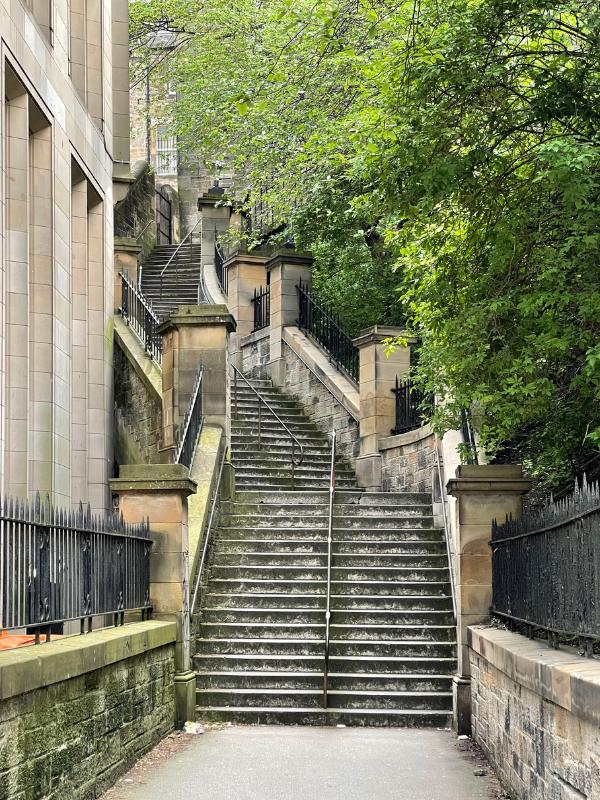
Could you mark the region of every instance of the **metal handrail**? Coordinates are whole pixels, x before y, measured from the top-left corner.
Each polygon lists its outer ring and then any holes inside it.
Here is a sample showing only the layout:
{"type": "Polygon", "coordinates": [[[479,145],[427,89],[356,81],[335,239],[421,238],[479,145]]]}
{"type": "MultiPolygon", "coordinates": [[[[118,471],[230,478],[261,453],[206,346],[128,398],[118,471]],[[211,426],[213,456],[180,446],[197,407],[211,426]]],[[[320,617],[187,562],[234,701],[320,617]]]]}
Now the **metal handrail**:
{"type": "Polygon", "coordinates": [[[237,380],[239,375],[250,388],[258,398],[258,431],[259,449],[261,446],[261,426],[262,422],[261,407],[263,403],[270,412],[285,430],[292,442],[292,455],[291,460],[292,482],[292,488],[295,484],[295,468],[300,466],[304,457],[304,449],[302,444],[285,423],[274,410],[268,402],[264,399],[243,374],[234,364],[231,364],[234,374],[234,416],[237,420],[238,415],[237,400],[237,380]],[[298,445],[300,453],[299,459],[296,463],[295,456],[295,445],[298,445]]]}
{"type": "MultiPolygon", "coordinates": [[[[187,411],[184,420],[182,430],[177,436],[177,444],[173,459],[174,463],[179,463],[186,443],[186,439],[194,414],[193,414],[197,399],[202,390],[203,366],[201,363],[198,367],[187,411]]],[[[196,435],[196,440],[191,449],[192,457],[202,429],[202,419],[196,435]]]]}
{"type": "Polygon", "coordinates": [[[136,243],[145,233],[150,226],[156,220],[152,219],[145,225],[145,226],[141,232],[135,238],[136,243]]]}
{"type": "Polygon", "coordinates": [[[201,217],[180,243],[170,258],[165,266],[162,270],[160,274],[161,278],[179,252],[179,251],[188,238],[193,234],[195,230],[202,221],[201,217]]]}
{"type": "Polygon", "coordinates": [[[323,685],[323,706],[327,709],[328,701],[328,682],[330,639],[331,598],[332,543],[333,517],[333,512],[335,489],[335,455],[336,433],[333,429],[332,434],[331,465],[330,470],[329,500],[328,523],[327,558],[327,575],[326,598],[325,629],[325,643],[324,662],[323,685]]]}
{"type": "Polygon", "coordinates": [[[442,507],[442,512],[444,523],[444,527],[446,550],[448,559],[450,580],[452,600],[453,612],[454,618],[457,618],[456,593],[455,589],[454,570],[452,560],[452,555],[450,545],[450,532],[446,509],[445,490],[442,477],[440,457],[439,455],[437,439],[434,444],[437,473],[440,492],[440,500],[442,507]]]}
{"type": "Polygon", "coordinates": [[[221,458],[218,477],[215,487],[205,533],[203,548],[199,565],[197,571],[196,580],[190,608],[190,619],[193,615],[200,589],[201,580],[207,553],[214,515],[218,498],[222,475],[223,470],[226,458],[227,448],[224,446],[221,458]]]}

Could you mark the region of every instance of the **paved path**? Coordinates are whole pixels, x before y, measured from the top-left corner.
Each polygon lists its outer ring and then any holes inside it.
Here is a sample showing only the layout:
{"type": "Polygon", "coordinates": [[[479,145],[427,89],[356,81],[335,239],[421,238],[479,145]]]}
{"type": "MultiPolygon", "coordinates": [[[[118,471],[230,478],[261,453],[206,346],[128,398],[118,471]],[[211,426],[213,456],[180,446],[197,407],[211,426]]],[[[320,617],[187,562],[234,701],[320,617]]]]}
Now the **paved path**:
{"type": "Polygon", "coordinates": [[[159,754],[161,745],[146,762],[126,776],[105,796],[105,800],[270,800],[489,800],[500,796],[496,781],[490,774],[480,778],[473,773],[481,770],[482,761],[458,749],[455,736],[448,732],[428,730],[246,726],[235,726],[222,729],[210,730],[199,736],[189,737],[180,746],[172,745],[166,756],[159,754]]]}

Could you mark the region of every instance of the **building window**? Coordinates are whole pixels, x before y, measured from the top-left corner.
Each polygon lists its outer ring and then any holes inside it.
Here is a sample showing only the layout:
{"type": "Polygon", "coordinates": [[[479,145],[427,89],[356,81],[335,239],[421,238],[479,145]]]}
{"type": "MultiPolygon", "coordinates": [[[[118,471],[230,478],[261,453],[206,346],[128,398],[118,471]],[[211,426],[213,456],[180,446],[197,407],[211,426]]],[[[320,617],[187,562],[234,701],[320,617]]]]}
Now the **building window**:
{"type": "Polygon", "coordinates": [[[156,170],[158,175],[164,176],[177,174],[177,156],[176,137],[168,134],[167,130],[159,126],[156,130],[156,170]]]}

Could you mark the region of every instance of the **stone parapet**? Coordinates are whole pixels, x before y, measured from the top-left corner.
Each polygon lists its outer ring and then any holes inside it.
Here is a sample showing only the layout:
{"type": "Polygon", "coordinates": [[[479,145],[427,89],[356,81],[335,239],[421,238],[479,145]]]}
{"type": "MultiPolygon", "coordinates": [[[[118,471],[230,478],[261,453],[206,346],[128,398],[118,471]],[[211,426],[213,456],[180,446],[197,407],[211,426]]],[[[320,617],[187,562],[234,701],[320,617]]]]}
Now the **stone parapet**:
{"type": "Polygon", "coordinates": [[[573,652],[555,651],[545,644],[502,629],[475,625],[468,630],[468,642],[470,649],[473,735],[493,765],[504,787],[515,800],[582,800],[600,798],[600,664],[596,660],[579,656],[573,652]]]}
{"type": "Polygon", "coordinates": [[[142,756],[173,729],[175,721],[174,677],[174,645],[177,626],[165,622],[147,621],[0,653],[0,795],[6,800],[21,800],[25,797],[35,797],[41,800],[74,800],[84,797],[98,797],[142,756]]]}

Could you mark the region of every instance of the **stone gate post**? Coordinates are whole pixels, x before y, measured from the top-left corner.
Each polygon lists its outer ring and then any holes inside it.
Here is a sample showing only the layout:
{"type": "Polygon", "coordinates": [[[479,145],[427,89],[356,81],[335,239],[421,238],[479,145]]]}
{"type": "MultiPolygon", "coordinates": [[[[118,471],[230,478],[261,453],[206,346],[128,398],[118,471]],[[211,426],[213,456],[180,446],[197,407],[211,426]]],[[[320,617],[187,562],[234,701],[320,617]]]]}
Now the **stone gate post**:
{"type": "Polygon", "coordinates": [[[202,394],[204,422],[218,425],[227,431],[229,393],[228,389],[229,347],[229,336],[236,328],[235,321],[225,305],[183,305],[156,329],[163,336],[163,444],[165,459],[175,447],[176,433],[187,410],[199,364],[203,364],[202,394]]]}
{"type": "Polygon", "coordinates": [[[448,494],[456,499],[455,518],[456,587],[458,668],[453,683],[453,705],[455,726],[459,734],[470,732],[471,693],[470,688],[470,671],[467,632],[469,626],[486,621],[489,617],[492,600],[492,554],[490,546],[492,520],[504,521],[507,515],[512,515],[514,519],[520,515],[523,495],[531,488],[531,482],[523,477],[521,465],[460,465],[456,471],[456,477],[449,480],[447,484],[448,494]]]}
{"type": "Polygon", "coordinates": [[[152,615],[154,619],[174,621],[177,625],[175,668],[176,721],[179,727],[195,717],[195,674],[191,669],[190,646],[190,588],[188,530],[188,497],[196,491],[196,483],[189,478],[189,470],[181,464],[122,465],[120,469],[120,478],[111,480],[111,490],[118,495],[120,512],[126,522],[137,523],[148,518],[153,536],[153,544],[150,557],[150,602],[153,608],[152,615]]]}
{"type": "Polygon", "coordinates": [[[309,255],[297,253],[293,250],[283,249],[272,256],[266,264],[266,268],[270,275],[270,350],[269,373],[274,383],[280,386],[284,384],[285,370],[285,363],[283,355],[283,327],[290,325],[297,325],[299,313],[299,301],[296,287],[301,280],[305,284],[311,284],[311,270],[314,259],[309,255]]]}
{"type": "MultiPolygon", "coordinates": [[[[242,338],[248,335],[253,331],[254,323],[254,309],[252,303],[254,291],[267,286],[267,277],[266,264],[269,256],[255,252],[249,253],[237,253],[225,261],[223,268],[227,271],[228,293],[227,291],[228,308],[236,321],[237,327],[236,331],[231,338],[231,350],[233,354],[238,353],[240,349],[239,343],[242,338]]],[[[237,368],[241,368],[241,363],[236,363],[237,368]]]]}
{"type": "Polygon", "coordinates": [[[357,479],[360,486],[372,491],[382,490],[382,457],[379,451],[379,442],[382,437],[389,436],[395,425],[395,396],[392,391],[398,378],[410,368],[410,345],[415,341],[408,339],[406,346],[396,347],[393,353],[387,355],[382,343],[385,339],[406,336],[406,332],[398,327],[376,325],[362,331],[352,342],[359,350],[360,360],[359,369],[360,413],[360,449],[356,464],[357,479]]]}

